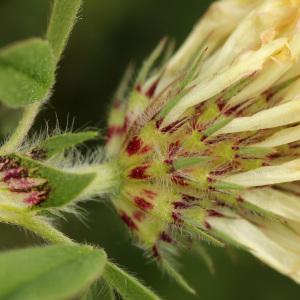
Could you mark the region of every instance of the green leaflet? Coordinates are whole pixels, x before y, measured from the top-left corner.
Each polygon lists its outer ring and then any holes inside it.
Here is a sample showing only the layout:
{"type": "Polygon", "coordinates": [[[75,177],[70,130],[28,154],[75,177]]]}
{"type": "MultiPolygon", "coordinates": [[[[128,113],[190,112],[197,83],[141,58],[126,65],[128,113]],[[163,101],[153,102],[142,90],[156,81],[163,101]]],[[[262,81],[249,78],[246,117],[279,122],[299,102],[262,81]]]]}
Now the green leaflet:
{"type": "Polygon", "coordinates": [[[36,147],[30,152],[31,156],[34,158],[35,154],[37,159],[43,159],[51,157],[56,154],[60,153],[77,145],[96,138],[100,133],[93,131],[86,131],[88,132],[71,133],[67,133],[53,136],[43,141],[36,147]]]}
{"type": "Polygon", "coordinates": [[[0,100],[7,106],[16,108],[24,106],[34,102],[44,100],[48,95],[54,83],[55,77],[55,64],[52,50],[48,42],[37,38],[32,39],[16,43],[6,47],[0,50],[0,100]]]}
{"type": "Polygon", "coordinates": [[[5,252],[0,255],[0,300],[53,300],[68,299],[77,295],[84,289],[90,285],[98,278],[102,275],[106,262],[106,255],[104,251],[87,246],[81,246],[77,245],[69,246],[58,246],[53,246],[30,248],[23,250],[17,250],[5,252]]]}
{"type": "Polygon", "coordinates": [[[124,300],[159,300],[161,299],[150,290],[144,286],[135,278],[116,266],[115,264],[109,262],[106,264],[105,271],[103,276],[107,283],[121,295],[124,300]]]}
{"type": "Polygon", "coordinates": [[[17,155],[16,154],[11,156],[12,158],[17,160],[22,167],[28,168],[30,175],[43,178],[48,181],[47,186],[50,189],[48,198],[44,202],[38,206],[38,209],[44,208],[59,207],[67,204],[77,199],[90,184],[96,176],[96,174],[92,172],[90,173],[83,173],[69,172],[56,168],[47,165],[29,158],[25,156],[17,155]]]}

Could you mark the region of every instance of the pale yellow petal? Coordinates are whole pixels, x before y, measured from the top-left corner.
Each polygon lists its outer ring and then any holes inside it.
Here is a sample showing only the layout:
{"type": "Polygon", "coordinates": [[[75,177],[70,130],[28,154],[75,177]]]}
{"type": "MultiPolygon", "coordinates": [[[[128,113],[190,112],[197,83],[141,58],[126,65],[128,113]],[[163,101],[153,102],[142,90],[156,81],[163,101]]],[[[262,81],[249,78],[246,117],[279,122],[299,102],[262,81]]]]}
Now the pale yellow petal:
{"type": "Polygon", "coordinates": [[[217,134],[232,133],[246,131],[252,131],[264,129],[271,128],[292,124],[300,121],[300,99],[294,99],[294,100],[282,104],[259,112],[249,117],[244,117],[236,118],[216,133],[217,134]]]}
{"type": "Polygon", "coordinates": [[[240,185],[246,187],[264,186],[267,185],[276,184],[294,181],[300,180],[300,159],[296,159],[296,160],[276,166],[270,166],[258,168],[257,169],[228,176],[221,179],[225,182],[240,185]]]}
{"type": "MultiPolygon", "coordinates": [[[[288,276],[300,284],[300,254],[290,251],[283,246],[279,240],[276,241],[274,236],[270,237],[270,233],[263,232],[260,228],[249,222],[243,219],[238,218],[234,219],[220,218],[210,218],[208,222],[211,224],[212,228],[221,232],[236,242],[244,246],[255,256],[278,271],[287,276],[288,276]]],[[[300,242],[299,237],[296,241],[300,242]]]]}
{"type": "Polygon", "coordinates": [[[295,142],[300,140],[300,125],[292,127],[291,128],[283,129],[279,131],[270,137],[263,141],[259,143],[254,144],[253,146],[256,147],[275,147],[295,142]]]}
{"type": "Polygon", "coordinates": [[[190,61],[201,46],[209,47],[208,48],[211,53],[215,48],[221,42],[233,31],[240,21],[242,19],[256,6],[261,3],[261,0],[226,0],[222,1],[219,1],[212,4],[205,15],[200,20],[185,42],[171,60],[167,67],[166,75],[171,76],[175,75],[178,71],[183,69],[190,61]]]}
{"type": "Polygon", "coordinates": [[[259,207],[265,210],[273,213],[279,216],[287,219],[296,221],[300,222],[300,197],[289,193],[279,191],[272,188],[255,188],[253,189],[248,189],[244,191],[240,194],[242,198],[246,201],[259,207]]]}
{"type": "Polygon", "coordinates": [[[198,84],[184,97],[181,100],[169,113],[164,121],[164,125],[167,125],[178,119],[187,109],[202,102],[219,93],[240,80],[246,76],[249,76],[255,72],[262,69],[265,62],[273,55],[283,50],[286,46],[286,39],[282,38],[273,41],[256,51],[250,52],[234,62],[232,66],[225,67],[220,73],[198,84]]]}

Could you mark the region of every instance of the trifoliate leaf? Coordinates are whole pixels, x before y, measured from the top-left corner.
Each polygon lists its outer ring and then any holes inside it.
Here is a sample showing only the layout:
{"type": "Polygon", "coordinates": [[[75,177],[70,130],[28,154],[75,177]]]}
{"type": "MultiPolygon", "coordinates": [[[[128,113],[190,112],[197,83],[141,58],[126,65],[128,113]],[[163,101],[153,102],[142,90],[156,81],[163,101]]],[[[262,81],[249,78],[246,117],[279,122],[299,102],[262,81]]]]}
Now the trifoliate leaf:
{"type": "Polygon", "coordinates": [[[44,100],[48,95],[50,90],[54,83],[55,77],[55,62],[52,50],[47,41],[35,38],[10,45],[0,50],[0,100],[6,105],[10,107],[21,107],[37,101],[44,100]]]}
{"type": "Polygon", "coordinates": [[[105,266],[106,260],[106,255],[104,251],[90,247],[77,245],[69,246],[52,246],[32,248],[5,252],[0,255],[0,299],[11,300],[51,300],[70,299],[77,295],[101,276],[105,266]]]}

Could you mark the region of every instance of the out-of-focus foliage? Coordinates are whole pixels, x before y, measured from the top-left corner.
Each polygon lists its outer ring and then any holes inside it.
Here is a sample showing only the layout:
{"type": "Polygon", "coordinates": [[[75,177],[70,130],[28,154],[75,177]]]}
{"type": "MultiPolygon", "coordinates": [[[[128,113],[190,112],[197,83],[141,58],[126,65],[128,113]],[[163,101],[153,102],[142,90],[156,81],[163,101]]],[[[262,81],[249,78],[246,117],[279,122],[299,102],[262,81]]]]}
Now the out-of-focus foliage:
{"type": "MultiPolygon", "coordinates": [[[[108,103],[127,64],[133,59],[139,64],[163,36],[174,37],[179,45],[203,11],[211,1],[198,0],[86,0],[81,15],[80,24],[76,28],[60,70],[54,96],[47,112],[41,113],[40,120],[49,119],[53,127],[57,118],[63,126],[67,123],[68,115],[71,119],[75,118],[75,129],[88,125],[105,127],[108,103]]],[[[184,259],[183,272],[191,284],[198,291],[198,296],[189,295],[165,276],[164,278],[154,264],[148,264],[141,251],[132,245],[126,229],[108,204],[89,203],[84,206],[88,211],[85,220],[86,226],[71,216],[67,222],[61,222],[72,238],[100,244],[114,260],[137,274],[165,298],[177,300],[203,299],[208,300],[268,299],[279,300],[285,299],[294,300],[299,298],[300,289],[296,284],[264,266],[248,255],[231,249],[226,253],[213,247],[207,248],[215,260],[216,274],[211,276],[204,262],[195,254],[187,251],[184,259]]],[[[32,0],[0,0],[0,46],[15,41],[38,35],[45,31],[47,16],[50,1],[32,0]]],[[[7,226],[0,225],[1,249],[23,246],[31,241],[24,234],[7,226]]],[[[42,120],[39,125],[46,126],[42,120]]]]}

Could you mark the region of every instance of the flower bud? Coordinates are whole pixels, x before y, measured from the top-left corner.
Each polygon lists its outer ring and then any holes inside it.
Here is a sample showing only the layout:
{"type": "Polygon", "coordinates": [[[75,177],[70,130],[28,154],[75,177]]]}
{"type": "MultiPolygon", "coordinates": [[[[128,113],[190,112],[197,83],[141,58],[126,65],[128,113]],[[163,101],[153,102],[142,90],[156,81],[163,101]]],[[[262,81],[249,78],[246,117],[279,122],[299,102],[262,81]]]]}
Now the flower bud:
{"type": "Polygon", "coordinates": [[[21,209],[30,208],[38,205],[45,201],[48,197],[49,192],[49,188],[47,185],[47,180],[43,178],[39,177],[35,177],[29,174],[29,169],[23,166],[16,160],[10,157],[6,156],[2,156],[0,159],[0,189],[1,205],[7,207],[13,207],[21,209]]]}

